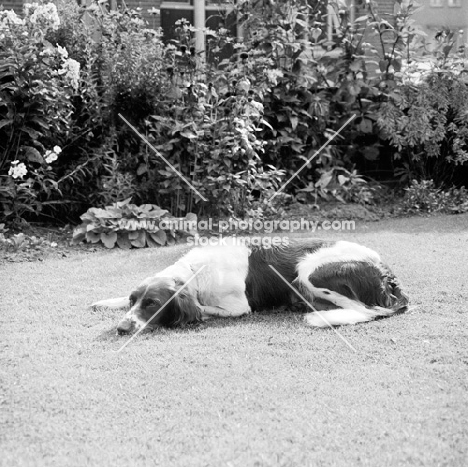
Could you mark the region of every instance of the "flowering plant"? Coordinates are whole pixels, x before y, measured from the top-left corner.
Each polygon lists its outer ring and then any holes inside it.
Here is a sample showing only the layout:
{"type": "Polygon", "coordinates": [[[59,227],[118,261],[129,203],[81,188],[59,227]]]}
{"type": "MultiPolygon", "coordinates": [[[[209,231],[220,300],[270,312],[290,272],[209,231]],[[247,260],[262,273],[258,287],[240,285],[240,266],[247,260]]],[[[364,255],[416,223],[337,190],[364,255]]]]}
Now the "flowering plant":
{"type": "Polygon", "coordinates": [[[55,142],[66,140],[70,117],[73,111],[72,98],[78,89],[80,81],[80,65],[77,61],[69,57],[66,48],[53,44],[48,40],[49,34],[54,33],[60,25],[60,20],[55,3],[26,3],[24,7],[24,15],[22,19],[12,11],[0,11],[0,35],[1,39],[0,52],[0,122],[0,209],[5,217],[17,217],[26,211],[37,213],[52,194],[58,191],[56,175],[50,164],[56,160],[62,149],[58,145],[48,150],[55,142]],[[15,201],[19,205],[13,208],[15,201]]]}

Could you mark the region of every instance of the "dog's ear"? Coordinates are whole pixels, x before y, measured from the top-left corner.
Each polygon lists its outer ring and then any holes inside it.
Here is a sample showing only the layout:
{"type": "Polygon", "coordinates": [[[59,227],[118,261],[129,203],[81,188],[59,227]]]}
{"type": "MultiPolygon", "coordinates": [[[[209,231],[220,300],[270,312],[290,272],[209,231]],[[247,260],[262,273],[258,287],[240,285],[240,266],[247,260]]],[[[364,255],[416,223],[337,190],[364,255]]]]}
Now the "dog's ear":
{"type": "Polygon", "coordinates": [[[198,301],[187,287],[180,291],[184,284],[181,280],[176,280],[176,295],[173,300],[174,316],[173,326],[184,326],[185,324],[196,323],[202,321],[201,310],[198,305],[198,301]]]}
{"type": "Polygon", "coordinates": [[[121,297],[117,298],[101,300],[90,305],[90,309],[91,308],[95,310],[99,308],[121,309],[125,309],[130,307],[130,301],[128,296],[124,296],[126,297],[121,297]]]}

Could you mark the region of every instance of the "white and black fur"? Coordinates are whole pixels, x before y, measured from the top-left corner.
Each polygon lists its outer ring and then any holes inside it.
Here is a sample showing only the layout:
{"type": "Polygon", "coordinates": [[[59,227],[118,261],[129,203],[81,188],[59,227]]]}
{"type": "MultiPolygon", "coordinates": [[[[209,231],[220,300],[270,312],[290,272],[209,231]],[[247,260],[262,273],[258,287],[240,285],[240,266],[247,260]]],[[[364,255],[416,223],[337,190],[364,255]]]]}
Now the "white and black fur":
{"type": "Polygon", "coordinates": [[[194,248],[174,264],[143,281],[129,296],[93,303],[94,307],[131,308],[118,325],[119,334],[131,333],[145,326],[153,327],[158,326],[173,327],[202,321],[212,317],[236,317],[248,314],[253,311],[263,311],[282,306],[292,307],[299,302],[310,310],[310,305],[321,312],[313,312],[305,314],[305,323],[311,326],[320,327],[353,324],[390,316],[405,311],[408,305],[408,298],[402,291],[397,279],[375,251],[358,244],[344,241],[335,242],[314,239],[301,242],[297,241],[285,246],[275,247],[219,246],[194,248]],[[288,284],[292,285],[300,294],[295,293],[288,284]],[[274,268],[286,281],[281,278],[270,266],[274,268]]]}

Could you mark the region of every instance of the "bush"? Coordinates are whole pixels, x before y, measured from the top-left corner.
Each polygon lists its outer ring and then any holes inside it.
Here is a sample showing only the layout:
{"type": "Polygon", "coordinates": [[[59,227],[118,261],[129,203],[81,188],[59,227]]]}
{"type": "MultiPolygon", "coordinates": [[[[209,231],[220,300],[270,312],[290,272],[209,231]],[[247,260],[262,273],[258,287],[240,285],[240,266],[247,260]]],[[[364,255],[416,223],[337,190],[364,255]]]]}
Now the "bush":
{"type": "Polygon", "coordinates": [[[58,27],[59,19],[55,5],[50,3],[45,5],[29,4],[25,6],[24,19],[20,18],[12,11],[0,11],[0,202],[3,214],[7,219],[21,218],[26,212],[40,213],[46,203],[53,203],[52,197],[56,194],[61,195],[54,167],[54,162],[61,151],[60,146],[67,132],[69,119],[72,109],[70,99],[78,85],[79,64],[69,57],[65,49],[51,44],[46,40],[47,34],[58,27]]]}
{"type": "Polygon", "coordinates": [[[462,66],[446,46],[434,54],[434,71],[417,83],[408,82],[412,70],[403,61],[419,33],[410,22],[414,2],[400,2],[394,25],[378,14],[374,1],[366,2],[366,14],[351,24],[348,11],[332,0],[327,4],[335,9],[338,26],[331,41],[326,35],[324,2],[293,0],[286,2],[238,2],[235,13],[244,25],[245,41],[237,43],[222,26],[218,31],[206,30],[209,59],[203,62],[194,49],[194,29],[183,19],[177,25],[178,40],[165,44],[160,31],[149,29],[138,11],[123,9],[109,12],[101,1],[85,7],[59,0],[57,8],[50,3],[28,5],[23,20],[10,12],[0,12],[0,60],[0,199],[3,215],[12,220],[39,214],[72,221],[91,206],[108,206],[131,196],[135,203],[163,206],[179,217],[189,212],[208,215],[261,216],[278,208],[267,202],[287,178],[294,177],[276,204],[289,197],[304,202],[318,198],[367,203],[375,202],[376,190],[358,172],[363,163],[376,165],[379,159],[395,169],[402,182],[431,176],[438,185],[449,180],[454,168],[467,163],[466,120],[461,102],[466,98],[466,84],[453,64],[462,66]],[[355,118],[323,151],[317,151],[348,120],[355,118]],[[151,145],[152,149],[119,118],[121,113],[151,145]],[[50,157],[57,146],[62,151],[56,161],[50,157]],[[228,47],[233,52],[227,60],[220,57],[228,47]],[[295,173],[309,160],[307,169],[295,173]]]}
{"type": "Polygon", "coordinates": [[[468,82],[463,69],[459,70],[455,59],[438,64],[434,61],[426,62],[431,68],[413,73],[406,73],[403,83],[392,91],[387,102],[380,106],[378,123],[391,142],[399,150],[395,154],[395,158],[400,159],[406,170],[400,170],[401,182],[415,178],[432,179],[437,186],[453,183],[453,178],[455,171],[468,163],[468,120],[466,116],[466,102],[468,102],[468,82]]]}
{"type": "Polygon", "coordinates": [[[468,212],[468,190],[463,187],[459,189],[457,188],[451,188],[447,190],[437,189],[433,180],[424,180],[420,182],[414,180],[409,187],[405,189],[405,194],[402,201],[402,212],[407,213],[435,213],[439,212],[450,213],[459,213],[468,212]]]}
{"type": "Polygon", "coordinates": [[[174,245],[176,241],[186,236],[190,233],[194,233],[196,229],[196,216],[190,214],[183,218],[176,219],[168,216],[168,211],[162,209],[155,205],[148,204],[140,206],[130,204],[130,198],[103,208],[91,208],[81,216],[83,223],[74,230],[73,237],[74,245],[83,241],[91,243],[102,243],[105,247],[110,249],[118,246],[123,249],[153,247],[168,245],[174,245]]]}

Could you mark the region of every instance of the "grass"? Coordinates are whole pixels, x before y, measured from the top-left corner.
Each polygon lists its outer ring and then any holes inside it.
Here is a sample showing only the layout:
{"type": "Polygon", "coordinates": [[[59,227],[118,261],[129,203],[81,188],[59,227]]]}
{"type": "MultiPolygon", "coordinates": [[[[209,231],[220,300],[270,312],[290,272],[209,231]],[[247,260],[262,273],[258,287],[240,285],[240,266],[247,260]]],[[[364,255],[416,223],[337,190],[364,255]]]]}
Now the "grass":
{"type": "Polygon", "coordinates": [[[5,466],[259,466],[465,466],[468,455],[468,412],[467,287],[468,215],[402,219],[359,225],[357,231],[315,235],[357,241],[378,250],[400,277],[417,309],[409,313],[376,322],[338,329],[358,351],[353,353],[333,331],[305,328],[300,315],[289,313],[257,314],[242,319],[213,321],[196,328],[173,331],[165,330],[139,336],[120,353],[114,352],[127,340],[114,334],[120,311],[93,312],[85,306],[94,300],[124,294],[146,276],[169,265],[184,251],[184,247],[138,251],[105,251],[31,263],[13,263],[0,266],[2,298],[0,354],[0,465],[5,466]]]}

